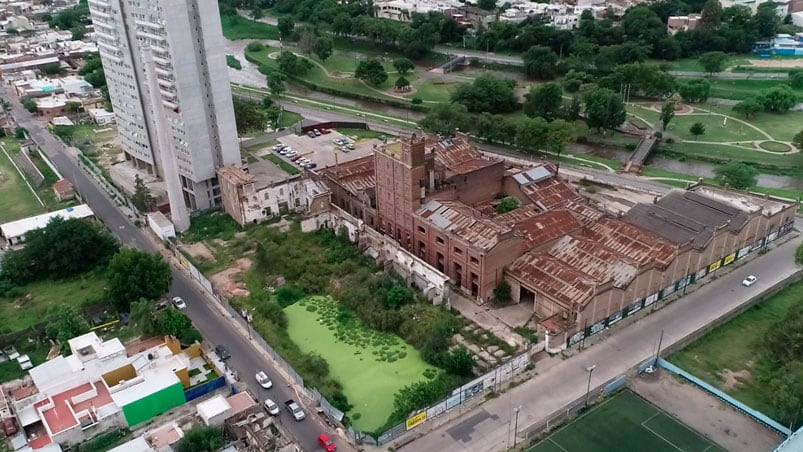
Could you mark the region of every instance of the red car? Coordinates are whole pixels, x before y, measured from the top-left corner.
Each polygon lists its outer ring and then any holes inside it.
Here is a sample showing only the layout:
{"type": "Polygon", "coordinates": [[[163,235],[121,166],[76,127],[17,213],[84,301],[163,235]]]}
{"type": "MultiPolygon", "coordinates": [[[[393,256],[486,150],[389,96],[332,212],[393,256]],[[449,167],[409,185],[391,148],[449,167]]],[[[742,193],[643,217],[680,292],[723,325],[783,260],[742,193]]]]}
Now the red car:
{"type": "Polygon", "coordinates": [[[322,434],[318,437],[318,441],[321,446],[328,452],[335,452],[337,448],[336,446],[330,438],[326,434],[322,434]]]}
{"type": "Polygon", "coordinates": [[[331,130],[329,129],[320,129],[320,132],[323,134],[330,134],[331,132],[331,130]]]}

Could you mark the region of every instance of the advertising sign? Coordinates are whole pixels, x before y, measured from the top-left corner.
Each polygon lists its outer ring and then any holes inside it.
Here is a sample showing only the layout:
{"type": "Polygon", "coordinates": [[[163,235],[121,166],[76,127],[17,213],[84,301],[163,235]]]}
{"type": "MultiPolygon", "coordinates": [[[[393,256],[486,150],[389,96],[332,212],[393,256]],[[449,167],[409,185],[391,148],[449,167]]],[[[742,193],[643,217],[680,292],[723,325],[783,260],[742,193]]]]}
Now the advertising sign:
{"type": "Polygon", "coordinates": [[[709,268],[708,266],[709,273],[715,271],[721,267],[721,260],[719,260],[709,265],[709,268]]]}
{"type": "Polygon", "coordinates": [[[616,323],[622,319],[623,317],[622,311],[618,311],[610,316],[608,320],[608,326],[610,326],[616,323]]]}
{"type": "Polygon", "coordinates": [[[640,299],[635,302],[627,307],[626,310],[627,315],[629,316],[636,313],[637,312],[642,309],[643,303],[643,299],[640,299]]]}
{"type": "Polygon", "coordinates": [[[724,265],[728,265],[732,263],[736,258],[736,253],[732,253],[730,254],[724,258],[724,265]]]}
{"type": "Polygon", "coordinates": [[[748,254],[750,251],[750,247],[748,246],[749,247],[745,247],[739,250],[737,254],[737,258],[741,258],[748,254]]]}
{"type": "Polygon", "coordinates": [[[408,431],[426,421],[427,417],[427,413],[428,412],[424,411],[407,419],[405,423],[406,429],[408,431]]]}
{"type": "Polygon", "coordinates": [[[656,301],[658,300],[658,293],[654,293],[646,298],[644,303],[644,307],[646,307],[652,304],[656,301]]]}
{"type": "Polygon", "coordinates": [[[585,332],[583,331],[579,331],[569,337],[568,342],[568,346],[570,347],[580,342],[585,336],[585,332]]]}

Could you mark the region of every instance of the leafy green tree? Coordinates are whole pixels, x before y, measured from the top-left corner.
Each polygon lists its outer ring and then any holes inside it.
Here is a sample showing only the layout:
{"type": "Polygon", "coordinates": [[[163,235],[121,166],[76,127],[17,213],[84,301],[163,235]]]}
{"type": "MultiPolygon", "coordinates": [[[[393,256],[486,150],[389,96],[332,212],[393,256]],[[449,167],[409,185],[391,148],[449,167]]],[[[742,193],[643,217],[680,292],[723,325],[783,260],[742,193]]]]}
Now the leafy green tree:
{"type": "Polygon", "coordinates": [[[556,83],[545,83],[547,84],[533,86],[525,96],[525,101],[523,107],[525,114],[531,117],[538,116],[543,118],[549,121],[559,116],[563,101],[561,87],[556,83]]]}
{"type": "Polygon", "coordinates": [[[158,333],[156,323],[154,305],[153,301],[145,299],[141,299],[131,304],[130,309],[131,307],[130,319],[138,329],[144,336],[151,336],[158,333]]]}
{"type": "Polygon", "coordinates": [[[476,2],[477,7],[490,11],[492,11],[496,9],[497,0],[477,0],[477,4],[476,2]]]}
{"type": "Polygon", "coordinates": [[[289,40],[293,34],[295,25],[292,17],[288,16],[283,16],[278,19],[277,26],[280,35],[283,40],[289,40]]]}
{"type": "Polygon", "coordinates": [[[70,31],[72,34],[71,39],[75,41],[79,41],[83,39],[85,36],[87,32],[86,28],[82,24],[78,24],[70,29],[70,31]]]}
{"type": "Polygon", "coordinates": [[[124,248],[112,258],[107,270],[108,281],[107,292],[109,298],[113,301],[120,311],[128,312],[130,303],[142,298],[149,299],[157,299],[168,291],[172,282],[172,273],[169,265],[160,254],[153,254],[129,248],[124,248]]]}
{"type": "Polygon", "coordinates": [[[699,56],[698,61],[705,71],[712,75],[719,72],[723,71],[728,57],[724,52],[718,51],[710,51],[699,56]]]}
{"type": "Polygon", "coordinates": [[[274,104],[269,106],[265,111],[266,117],[269,123],[275,128],[277,127],[282,114],[282,110],[280,106],[274,104]]]}
{"type": "Polygon", "coordinates": [[[376,86],[382,85],[387,80],[388,76],[382,64],[379,60],[374,58],[369,60],[360,61],[355,72],[355,77],[376,86]]]}
{"type": "Polygon", "coordinates": [[[304,26],[298,34],[299,36],[297,41],[297,45],[300,51],[308,56],[312,53],[314,44],[316,37],[315,31],[304,26]]]}
{"type": "Polygon", "coordinates": [[[788,73],[789,80],[789,84],[792,88],[797,89],[803,89],[803,70],[793,70],[788,73]]]}
{"type": "Polygon", "coordinates": [[[388,291],[385,297],[385,305],[391,309],[397,309],[402,306],[411,302],[414,300],[414,294],[407,288],[399,284],[394,284],[388,291]]]}
{"type": "Polygon", "coordinates": [[[251,13],[250,15],[251,17],[254,21],[258,21],[264,17],[264,13],[262,9],[258,7],[254,7],[251,9],[251,13]]]}
{"type": "Polygon", "coordinates": [[[264,130],[268,120],[266,113],[257,102],[245,99],[236,96],[232,98],[235,116],[235,123],[238,134],[242,135],[253,130],[264,130]]]}
{"type": "Polygon", "coordinates": [[[498,203],[495,210],[499,213],[505,213],[514,210],[519,207],[520,203],[516,197],[512,196],[507,196],[498,203]]]}
{"type": "Polygon", "coordinates": [[[775,376],[770,381],[768,387],[768,391],[771,403],[777,412],[782,422],[791,426],[793,430],[799,429],[803,413],[803,362],[798,359],[790,362],[785,365],[779,370],[775,372],[775,376]]]}
{"type": "Polygon", "coordinates": [[[766,111],[771,112],[782,113],[787,111],[794,106],[797,101],[797,97],[792,89],[786,85],[779,85],[761,91],[760,95],[757,99],[763,106],[766,111]]]}
{"type": "Polygon", "coordinates": [[[507,281],[503,279],[497,286],[494,290],[494,297],[499,303],[506,304],[511,301],[511,289],[510,285],[507,281]]]}
{"type": "Polygon", "coordinates": [[[758,100],[754,99],[748,99],[741,102],[732,107],[732,110],[748,119],[755,117],[755,115],[762,111],[763,106],[758,100]]]}
{"type": "Polygon", "coordinates": [[[562,119],[558,119],[549,124],[549,126],[546,137],[545,149],[549,152],[555,154],[559,157],[565,148],[565,145],[573,139],[574,135],[574,126],[562,119]]]}
{"type": "Polygon", "coordinates": [[[740,162],[731,162],[724,165],[717,167],[714,171],[719,183],[735,189],[746,189],[756,185],[757,181],[758,170],[751,166],[740,162]]]}
{"type": "Polygon", "coordinates": [[[25,97],[21,98],[21,103],[24,108],[31,113],[36,113],[37,111],[37,105],[35,101],[29,97],[25,97]]]}
{"type": "Polygon", "coordinates": [[[222,448],[224,444],[224,438],[222,430],[218,427],[209,426],[207,427],[196,427],[184,432],[184,435],[178,444],[178,452],[211,452],[216,451],[222,448]]]}
{"type": "Polygon", "coordinates": [[[58,307],[55,317],[55,322],[49,324],[46,330],[47,335],[51,338],[62,344],[61,349],[62,353],[67,353],[69,349],[68,341],[89,331],[89,326],[87,322],[73,306],[64,304],[58,307]]]}
{"type": "Polygon", "coordinates": [[[574,96],[568,104],[563,106],[561,113],[561,117],[567,121],[573,122],[579,119],[582,112],[582,103],[579,96],[574,96]]]}
{"type": "Polygon", "coordinates": [[[799,148],[797,149],[799,149],[803,150],[803,130],[800,130],[793,138],[793,144],[799,148]]]}
{"type": "Polygon", "coordinates": [[[704,4],[702,9],[700,21],[701,28],[711,31],[717,30],[720,26],[723,14],[723,10],[719,0],[707,0],[704,4]]]}
{"type": "Polygon", "coordinates": [[[572,69],[564,76],[561,82],[564,90],[569,93],[574,93],[578,92],[583,85],[587,83],[590,83],[593,79],[588,73],[572,69]]]}
{"type": "Polygon", "coordinates": [[[188,317],[180,311],[176,309],[164,309],[156,314],[154,322],[158,333],[164,335],[171,335],[177,337],[183,343],[188,344],[201,339],[200,333],[197,331],[188,317]]]}
{"type": "Polygon", "coordinates": [[[400,75],[405,75],[411,71],[415,68],[415,64],[409,59],[405,58],[398,58],[393,61],[393,66],[400,75]]]}
{"type": "Polygon", "coordinates": [[[678,92],[683,100],[690,103],[701,103],[706,101],[709,97],[711,85],[709,81],[704,79],[694,79],[687,82],[678,84],[678,92]]]}
{"type": "Polygon", "coordinates": [[[61,73],[62,69],[60,63],[52,63],[44,65],[39,69],[46,75],[57,75],[61,73]]]}
{"type": "Polygon", "coordinates": [[[757,5],[756,12],[751,19],[752,25],[759,39],[764,38],[771,38],[775,36],[778,31],[779,22],[777,14],[777,6],[772,2],[768,2],[757,5]]]}
{"type": "Polygon", "coordinates": [[[135,207],[142,212],[151,212],[156,206],[155,204],[156,200],[151,194],[150,189],[145,184],[138,174],[135,177],[134,193],[131,200],[135,207]]]}
{"type": "Polygon", "coordinates": [[[700,136],[704,134],[705,134],[706,128],[704,124],[700,122],[695,122],[690,127],[689,131],[692,135],[696,136],[700,136]]]}
{"type": "Polygon", "coordinates": [[[346,13],[338,13],[335,17],[332,23],[332,31],[336,34],[340,36],[346,35],[352,32],[352,20],[350,16],[346,13]]]}
{"type": "Polygon", "coordinates": [[[463,104],[471,112],[476,112],[505,113],[514,111],[518,107],[518,103],[514,91],[515,81],[499,79],[489,76],[481,76],[473,81],[471,84],[463,84],[453,93],[451,98],[452,102],[463,104]]]}
{"type": "Polygon", "coordinates": [[[410,88],[410,82],[405,77],[401,76],[395,81],[394,85],[397,89],[401,90],[405,90],[410,88]]]}
{"type": "Polygon", "coordinates": [[[33,281],[49,279],[62,279],[105,266],[120,246],[115,238],[102,226],[91,221],[56,217],[50,221],[45,228],[29,232],[26,236],[26,247],[19,250],[8,251],[3,257],[3,264],[0,268],[0,279],[6,279],[18,285],[23,285],[33,281]]]}
{"type": "Polygon", "coordinates": [[[280,71],[289,75],[300,76],[306,75],[313,66],[311,62],[305,58],[299,57],[293,53],[288,51],[282,51],[277,59],[277,61],[280,71]]]}
{"type": "Polygon", "coordinates": [[[404,56],[414,59],[419,59],[426,55],[440,40],[439,33],[431,23],[424,23],[417,28],[407,27],[401,29],[398,33],[398,37],[395,42],[404,56]]]}
{"type": "Polygon", "coordinates": [[[273,96],[278,96],[282,94],[286,89],[284,83],[284,76],[280,72],[274,71],[268,77],[267,85],[270,91],[273,96]]]}
{"type": "Polygon", "coordinates": [[[540,46],[533,46],[528,49],[522,58],[524,63],[525,73],[527,76],[545,80],[551,80],[557,75],[558,71],[557,64],[558,60],[558,56],[553,50],[548,47],[540,46]]]}
{"type": "Polygon", "coordinates": [[[15,138],[21,141],[23,141],[26,139],[27,133],[26,129],[22,127],[16,127],[15,130],[15,138]]]}
{"type": "Polygon", "coordinates": [[[312,47],[312,51],[323,61],[327,59],[332,55],[333,51],[333,42],[331,38],[327,37],[318,37],[315,41],[312,47]]]}
{"type": "Polygon", "coordinates": [[[464,347],[461,346],[451,351],[446,357],[444,364],[444,369],[451,374],[463,377],[469,377],[473,376],[474,359],[471,353],[464,347]]]}
{"type": "Polygon", "coordinates": [[[438,104],[428,111],[426,115],[419,123],[421,127],[429,131],[446,136],[453,136],[456,130],[466,131],[470,130],[471,120],[465,105],[456,103],[444,103],[438,104]]]}
{"type": "Polygon", "coordinates": [[[662,125],[662,130],[666,130],[669,123],[675,116],[675,106],[674,102],[665,102],[662,106],[661,112],[659,117],[661,121],[662,125]]]}
{"type": "Polygon", "coordinates": [[[621,125],[626,119],[626,110],[621,96],[611,90],[604,88],[595,88],[586,92],[583,97],[583,101],[585,108],[586,121],[589,128],[595,128],[599,131],[606,130],[612,130],[621,125]]]}
{"type": "Polygon", "coordinates": [[[534,118],[520,121],[515,140],[516,146],[529,153],[535,153],[545,147],[549,130],[549,123],[541,117],[534,118]]]}

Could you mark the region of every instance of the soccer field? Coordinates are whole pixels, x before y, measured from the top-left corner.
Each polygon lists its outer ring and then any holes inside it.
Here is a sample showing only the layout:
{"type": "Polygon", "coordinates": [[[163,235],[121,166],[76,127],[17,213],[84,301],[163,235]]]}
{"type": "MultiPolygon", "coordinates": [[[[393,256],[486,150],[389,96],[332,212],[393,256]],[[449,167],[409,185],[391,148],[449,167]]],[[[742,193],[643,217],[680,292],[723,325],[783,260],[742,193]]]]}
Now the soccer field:
{"type": "Polygon", "coordinates": [[[576,452],[641,451],[660,452],[725,451],[723,449],[632,392],[628,390],[624,390],[555,432],[532,448],[527,452],[576,452]]]}

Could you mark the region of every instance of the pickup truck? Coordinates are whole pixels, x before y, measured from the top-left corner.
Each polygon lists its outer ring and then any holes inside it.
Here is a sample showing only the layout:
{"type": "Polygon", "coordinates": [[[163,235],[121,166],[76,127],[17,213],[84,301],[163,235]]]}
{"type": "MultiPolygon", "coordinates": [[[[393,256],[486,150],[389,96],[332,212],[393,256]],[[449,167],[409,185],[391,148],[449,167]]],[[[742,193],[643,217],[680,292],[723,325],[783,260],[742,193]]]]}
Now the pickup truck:
{"type": "Polygon", "coordinates": [[[305,419],[305,413],[296,402],[291,399],[285,402],[286,409],[289,411],[296,421],[300,421],[305,419]]]}

